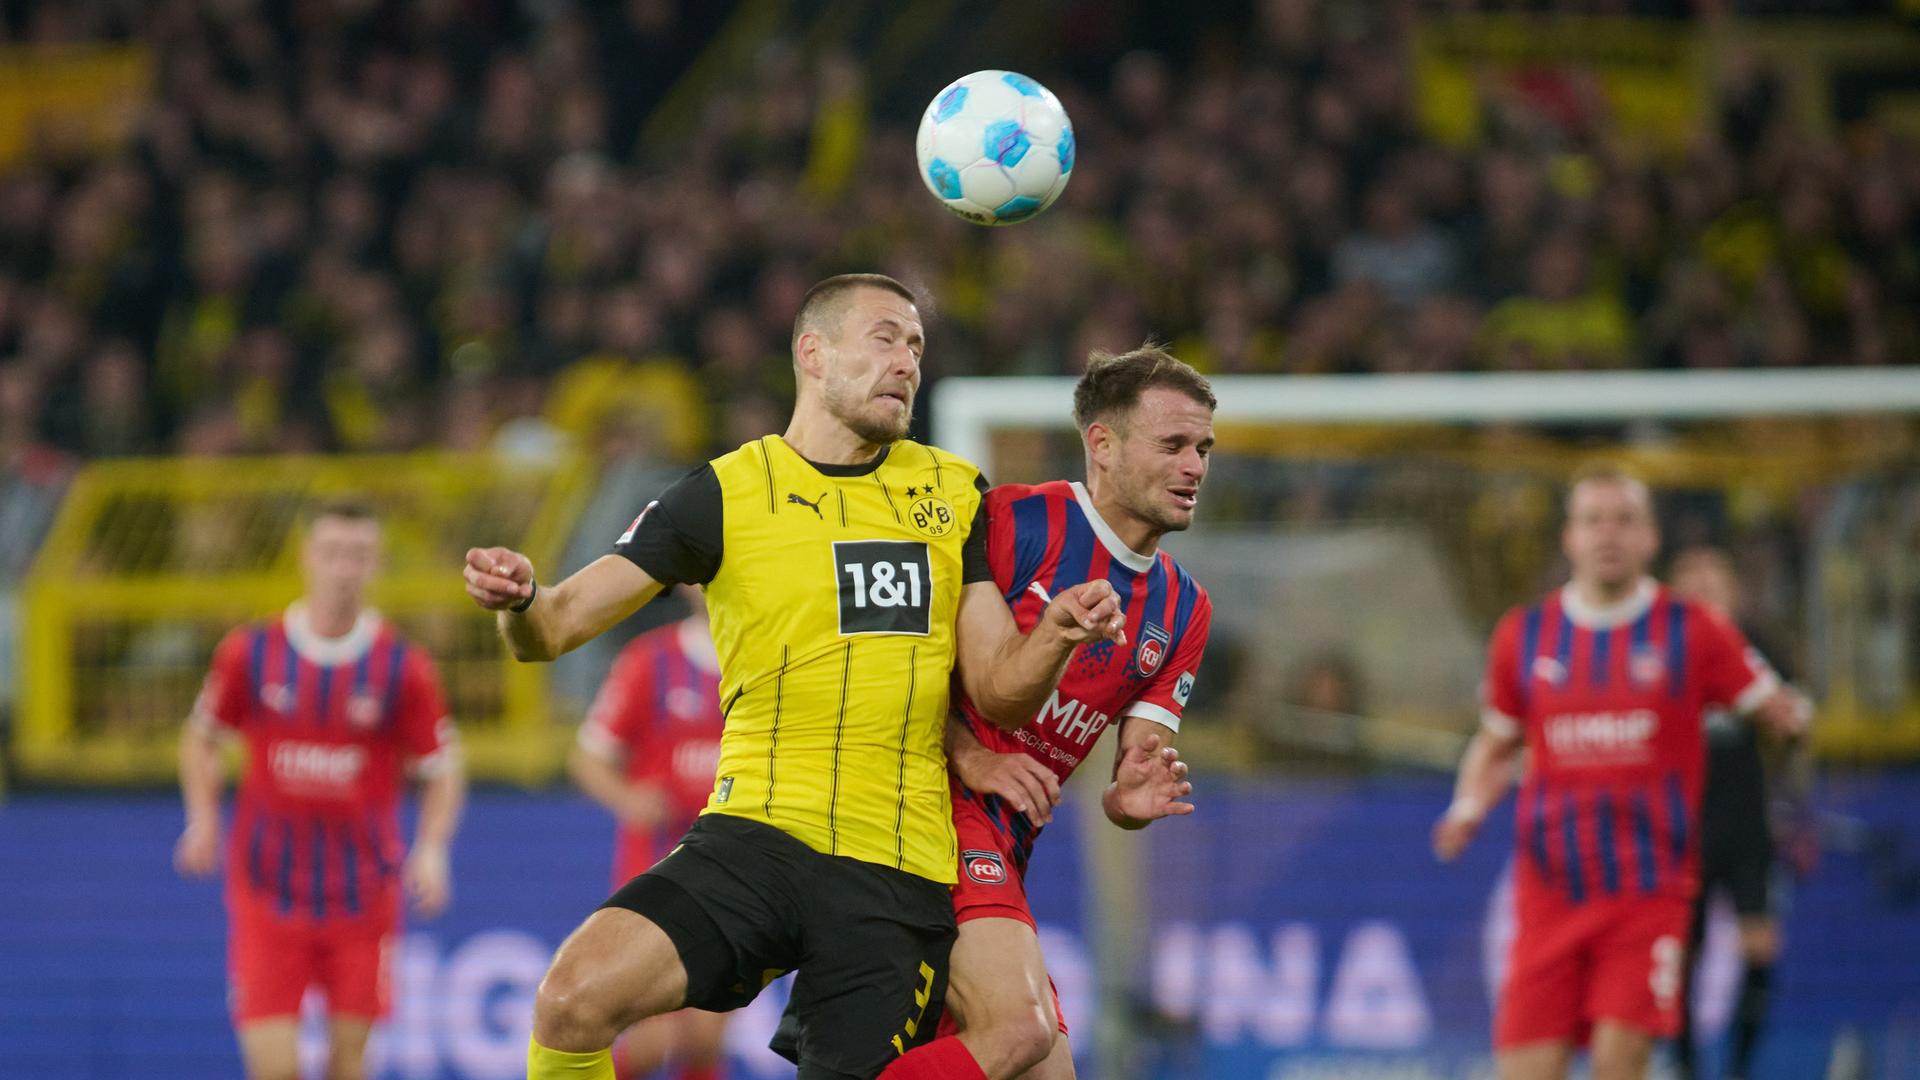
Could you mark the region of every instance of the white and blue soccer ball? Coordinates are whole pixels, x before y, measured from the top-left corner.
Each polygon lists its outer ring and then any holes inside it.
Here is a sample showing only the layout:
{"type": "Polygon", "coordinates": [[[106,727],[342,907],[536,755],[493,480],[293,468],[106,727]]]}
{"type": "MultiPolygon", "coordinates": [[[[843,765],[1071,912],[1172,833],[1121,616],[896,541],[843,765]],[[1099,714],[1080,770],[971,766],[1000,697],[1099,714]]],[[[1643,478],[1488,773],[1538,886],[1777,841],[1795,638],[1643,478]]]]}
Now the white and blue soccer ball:
{"type": "Polygon", "coordinates": [[[1056,96],[1030,77],[1011,72],[986,70],[964,76],[943,89],[926,109],[918,131],[916,146],[920,175],[932,193],[952,212],[979,225],[1007,225],[1030,219],[1051,205],[1066,187],[1075,161],[1074,133],[1064,109],[1056,96]]]}

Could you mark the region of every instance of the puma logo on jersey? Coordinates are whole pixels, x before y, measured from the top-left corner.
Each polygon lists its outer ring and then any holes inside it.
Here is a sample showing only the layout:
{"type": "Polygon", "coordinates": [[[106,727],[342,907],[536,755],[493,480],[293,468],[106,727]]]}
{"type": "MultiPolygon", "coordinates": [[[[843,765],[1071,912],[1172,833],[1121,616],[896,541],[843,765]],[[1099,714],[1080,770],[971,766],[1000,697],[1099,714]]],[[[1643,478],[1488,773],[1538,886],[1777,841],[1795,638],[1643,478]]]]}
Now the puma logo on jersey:
{"type": "Polygon", "coordinates": [[[795,493],[789,493],[786,500],[790,504],[797,504],[805,506],[814,511],[817,518],[825,519],[820,507],[826,496],[827,492],[822,492],[814,501],[807,500],[795,493]]]}

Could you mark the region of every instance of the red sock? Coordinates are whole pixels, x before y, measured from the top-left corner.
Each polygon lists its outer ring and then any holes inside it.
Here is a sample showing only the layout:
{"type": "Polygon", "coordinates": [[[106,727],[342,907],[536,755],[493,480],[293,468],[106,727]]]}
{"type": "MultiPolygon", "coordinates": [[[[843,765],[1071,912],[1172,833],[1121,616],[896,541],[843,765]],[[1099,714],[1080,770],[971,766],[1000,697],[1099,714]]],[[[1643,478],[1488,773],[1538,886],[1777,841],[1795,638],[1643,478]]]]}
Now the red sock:
{"type": "Polygon", "coordinates": [[[720,1069],[718,1065],[693,1066],[689,1065],[681,1067],[678,1073],[678,1080],[719,1080],[720,1074],[720,1069]]]}
{"type": "Polygon", "coordinates": [[[987,1076],[957,1036],[937,1039],[898,1058],[883,1071],[878,1080],[987,1080],[987,1076]]]}

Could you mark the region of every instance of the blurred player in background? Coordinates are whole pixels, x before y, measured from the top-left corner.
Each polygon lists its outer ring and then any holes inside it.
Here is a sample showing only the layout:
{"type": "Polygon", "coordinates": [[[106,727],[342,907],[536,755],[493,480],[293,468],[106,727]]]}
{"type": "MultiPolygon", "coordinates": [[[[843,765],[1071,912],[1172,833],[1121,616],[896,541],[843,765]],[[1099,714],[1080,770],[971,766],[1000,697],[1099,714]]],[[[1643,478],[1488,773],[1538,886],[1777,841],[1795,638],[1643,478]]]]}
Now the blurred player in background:
{"type": "Polygon", "coordinates": [[[555,585],[539,588],[527,557],[503,548],[470,549],[464,574],[470,597],[492,611],[516,659],[551,659],[600,634],[671,584],[703,585],[721,666],[725,723],[717,781],[704,812],[670,855],[618,891],[562,944],[536,995],[529,1080],[610,1080],[615,1035],[639,1020],[690,1005],[719,1011],[745,1006],[778,974],[794,968],[800,1080],[871,1079],[894,1062],[921,1076],[947,1076],[953,1047],[926,1044],[941,1011],[955,926],[950,891],[957,861],[943,741],[951,686],[957,684],[994,721],[1016,727],[1036,713],[1079,645],[1125,638],[1118,598],[1106,580],[1060,591],[1032,631],[1022,635],[987,568],[982,479],[969,462],[907,438],[925,337],[914,293],[893,279],[864,273],[822,280],[802,298],[790,338],[797,400],[786,434],[758,438],[690,473],[644,510],[608,554],[555,585]]]}
{"type": "MultiPolygon", "coordinates": [[[[619,823],[612,881],[616,889],[651,867],[694,822],[713,788],[724,721],[719,708],[719,665],[700,589],[681,585],[673,591],[690,606],[689,616],[638,636],[621,651],[579,731],[567,768],[581,789],[610,812],[619,823]]],[[[622,1077],[645,1077],[671,1060],[678,1064],[678,1080],[715,1080],[720,1075],[726,1014],[689,1009],[648,1019],[625,1032],[616,1046],[615,1059],[622,1077]]]]}
{"type": "MultiPolygon", "coordinates": [[[[1730,1053],[1723,1075],[1729,1080],[1743,1080],[1752,1075],[1752,1064],[1767,1013],[1776,960],[1782,947],[1776,900],[1774,825],[1792,829],[1805,819],[1810,764],[1804,739],[1762,741],[1750,725],[1739,722],[1722,708],[1708,712],[1706,724],[1709,755],[1701,834],[1701,885],[1695,901],[1683,989],[1682,1026],[1675,1043],[1681,1074],[1688,1080],[1697,1076],[1693,1023],[1693,995],[1711,901],[1723,889],[1731,899],[1737,918],[1743,973],[1733,1014],[1730,1053]],[[1777,823],[1769,799],[1770,786],[1781,795],[1777,823]],[[1763,755],[1778,751],[1771,773],[1763,755]]],[[[1674,592],[1737,621],[1741,608],[1738,584],[1730,558],[1719,548],[1700,546],[1682,550],[1672,559],[1670,579],[1674,592]]],[[[1792,674],[1780,666],[1781,651],[1761,649],[1784,679],[1792,674]]],[[[1743,627],[1750,641],[1759,642],[1751,627],[1743,627]]]]}
{"type": "Polygon", "coordinates": [[[1094,355],[1076,389],[1073,415],[1085,442],[1087,481],[998,486],[987,495],[989,566],[1023,630],[1036,624],[1051,594],[1086,581],[1110,580],[1123,599],[1130,652],[1102,644],[1082,649],[1039,714],[1018,730],[1008,732],[986,722],[962,699],[948,737],[960,865],[954,899],[959,931],[942,1035],[955,1033],[990,1080],[1022,1075],[1057,1080],[1075,1075],[1066,1027],[1042,954],[1023,882],[1029,858],[1066,782],[1108,726],[1118,725],[1114,770],[1101,804],[1110,822],[1135,830],[1165,816],[1189,814],[1187,769],[1172,746],[1209,636],[1212,606],[1206,591],[1158,545],[1162,535],[1189,528],[1212,447],[1215,397],[1203,376],[1151,343],[1122,356],[1094,355]]]}
{"type": "Polygon", "coordinates": [[[1481,725],[1463,757],[1454,801],[1434,828],[1434,852],[1444,861],[1456,857],[1509,786],[1521,748],[1529,751],[1517,806],[1516,928],[1497,1005],[1493,1039],[1501,1080],[1554,1080],[1566,1076],[1575,1048],[1591,1043],[1594,1080],[1638,1080],[1646,1075],[1653,1041],[1677,1033],[1684,948],[1699,872],[1699,818],[1705,767],[1704,712],[1717,705],[1785,732],[1801,721],[1796,702],[1730,623],[1703,605],[1674,595],[1646,575],[1660,543],[1650,495],[1640,479],[1614,467],[1596,467],[1578,474],[1569,493],[1562,546],[1572,569],[1570,584],[1503,617],[1490,644],[1481,725]]]}
{"type": "Polygon", "coordinates": [[[314,987],[326,996],[329,1025],[328,1078],[350,1080],[364,1075],[364,1050],[373,1023],[389,1012],[391,959],[406,893],[422,916],[436,916],[450,901],[449,849],[464,798],[463,771],[440,684],[425,650],[406,642],[366,602],[366,591],[380,564],[381,526],[369,508],[336,502],[315,514],[303,550],[305,593],[279,617],[234,630],[221,642],[180,746],[180,779],[188,823],[175,849],[175,865],[185,876],[210,876],[221,862],[222,738],[244,739],[249,756],[224,848],[229,932],[229,1005],[251,1080],[297,1080],[297,1027],[303,995],[314,987]],[[400,840],[399,791],[409,773],[424,780],[418,822],[410,850],[400,840]]]}

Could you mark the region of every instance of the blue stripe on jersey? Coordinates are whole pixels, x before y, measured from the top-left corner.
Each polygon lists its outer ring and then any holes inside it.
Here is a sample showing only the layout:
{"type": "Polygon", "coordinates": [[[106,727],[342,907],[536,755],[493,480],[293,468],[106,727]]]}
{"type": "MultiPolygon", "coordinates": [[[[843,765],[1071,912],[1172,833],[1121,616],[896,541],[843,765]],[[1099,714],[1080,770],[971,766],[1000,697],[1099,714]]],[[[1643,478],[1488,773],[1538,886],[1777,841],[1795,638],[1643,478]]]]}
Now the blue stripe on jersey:
{"type": "Polygon", "coordinates": [[[1669,694],[1673,697],[1680,697],[1684,690],[1686,649],[1685,632],[1685,607],[1669,599],[1668,607],[1667,674],[1669,681],[1669,694]]]}
{"type": "Polygon", "coordinates": [[[1559,685],[1565,685],[1571,670],[1573,639],[1575,635],[1575,627],[1569,614],[1562,608],[1557,628],[1556,659],[1558,663],[1557,678],[1559,685]]]}
{"type": "Polygon", "coordinates": [[[1577,806],[1573,794],[1569,793],[1562,799],[1562,828],[1566,857],[1568,888],[1571,900],[1577,904],[1585,901],[1584,867],[1580,852],[1577,824],[1577,806]]]}
{"type": "Polygon", "coordinates": [[[1609,792],[1602,790],[1595,794],[1596,839],[1602,874],[1602,886],[1607,895],[1617,895],[1620,890],[1620,876],[1614,831],[1614,810],[1612,798],[1609,792]]]}
{"type": "Polygon", "coordinates": [[[1652,609],[1651,604],[1647,611],[1643,612],[1632,624],[1630,632],[1631,637],[1630,658],[1639,655],[1649,647],[1652,617],[1652,609]]]}
{"type": "Polygon", "coordinates": [[[370,677],[372,649],[368,647],[361,655],[355,664],[351,692],[353,696],[357,697],[365,693],[370,677]]]}
{"type": "Polygon", "coordinates": [[[392,723],[400,686],[407,645],[402,641],[394,640],[391,644],[380,726],[384,727],[392,723]]]}
{"type": "Polygon", "coordinates": [[[1170,560],[1156,559],[1156,572],[1166,575],[1170,569],[1172,579],[1168,584],[1178,591],[1175,602],[1174,625],[1168,628],[1177,641],[1185,633],[1197,604],[1199,590],[1196,584],[1183,568],[1170,560]]]}
{"type": "Polygon", "coordinates": [[[1544,882],[1552,883],[1553,876],[1547,840],[1547,833],[1545,803],[1545,792],[1536,789],[1533,797],[1529,847],[1538,872],[1544,882]]]}
{"type": "Polygon", "coordinates": [[[350,915],[360,914],[357,874],[357,848],[353,839],[351,823],[342,823],[340,829],[340,844],[342,859],[344,885],[343,902],[346,913],[350,915]]]}
{"type": "Polygon", "coordinates": [[[316,699],[317,719],[319,726],[324,727],[330,722],[330,707],[335,671],[333,667],[319,667],[319,681],[316,699]]]}
{"type": "Polygon", "coordinates": [[[1014,567],[1006,598],[1010,603],[1019,597],[1036,578],[1044,559],[1048,541],[1048,518],[1046,497],[1039,495],[1032,495],[1014,502],[1012,507],[1014,515],[1014,567]]]}
{"type": "MultiPolygon", "coordinates": [[[[676,649],[658,648],[654,652],[653,703],[664,703],[673,685],[671,669],[672,654],[679,651],[676,649]]],[[[659,714],[665,710],[652,710],[658,719],[659,714]]]]}
{"type": "Polygon", "coordinates": [[[393,867],[387,859],[378,822],[373,814],[369,814],[365,821],[369,852],[379,876],[383,879],[393,876],[393,867]]]}
{"type": "Polygon", "coordinates": [[[266,654],[268,634],[264,627],[256,627],[253,632],[249,653],[248,676],[249,680],[248,693],[249,712],[257,711],[261,706],[265,675],[266,654]]]}
{"type": "Polygon", "coordinates": [[[326,833],[324,824],[316,819],[313,823],[311,854],[311,876],[310,883],[314,917],[322,920],[326,914],[325,876],[326,852],[326,833]]]}
{"type": "Polygon", "coordinates": [[[264,847],[266,827],[266,816],[262,814],[254,817],[253,826],[248,849],[248,870],[250,880],[256,891],[265,891],[267,885],[264,864],[264,847]]]}
{"type": "Polygon", "coordinates": [[[293,828],[291,820],[280,819],[281,844],[278,880],[278,906],[282,914],[291,913],[294,902],[292,882],[295,856],[293,828]]]}
{"type": "Polygon", "coordinates": [[[1678,774],[1668,773],[1666,780],[1670,826],[1670,848],[1672,856],[1677,860],[1684,857],[1688,849],[1691,825],[1678,774]]]}
{"type": "Polygon", "coordinates": [[[1590,682],[1593,687],[1603,687],[1608,685],[1611,647],[1617,628],[1594,629],[1592,636],[1590,682]]]}
{"type": "Polygon", "coordinates": [[[299,714],[299,695],[300,661],[291,639],[283,630],[282,653],[282,661],[283,683],[289,704],[285,717],[291,719],[299,714]]]}
{"type": "Polygon", "coordinates": [[[1657,887],[1658,873],[1653,843],[1651,811],[1646,791],[1634,791],[1631,800],[1631,810],[1641,891],[1646,894],[1652,894],[1657,887]]]}
{"type": "Polygon", "coordinates": [[[1543,621],[1542,605],[1534,604],[1527,609],[1523,623],[1522,642],[1517,669],[1518,694],[1524,711],[1530,695],[1533,664],[1537,654],[1543,621]]]}
{"type": "Polygon", "coordinates": [[[1061,591],[1088,580],[1095,541],[1095,535],[1083,512],[1076,506],[1065,514],[1066,527],[1062,547],[1051,578],[1046,587],[1049,593],[1057,596],[1061,591]]]}
{"type": "MultiPolygon", "coordinates": [[[[1147,572],[1147,583],[1143,604],[1142,623],[1149,621],[1158,623],[1164,616],[1166,601],[1166,591],[1171,584],[1164,560],[1156,557],[1153,565],[1147,572]]],[[[1170,637],[1162,663],[1169,664],[1184,631],[1181,612],[1176,601],[1176,610],[1171,625],[1162,628],[1168,630],[1170,637]]],[[[1131,583],[1128,592],[1122,595],[1130,595],[1131,583]]]]}

